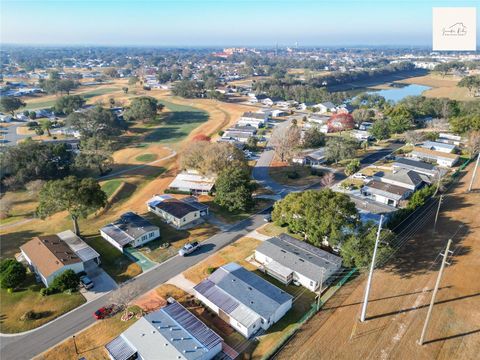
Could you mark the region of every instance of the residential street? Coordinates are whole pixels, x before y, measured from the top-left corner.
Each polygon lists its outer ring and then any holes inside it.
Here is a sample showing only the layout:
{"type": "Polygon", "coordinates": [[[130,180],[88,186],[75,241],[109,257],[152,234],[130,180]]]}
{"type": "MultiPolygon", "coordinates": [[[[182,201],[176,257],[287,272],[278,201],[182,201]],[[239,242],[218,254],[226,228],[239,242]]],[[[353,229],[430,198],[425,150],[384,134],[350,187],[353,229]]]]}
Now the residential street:
{"type": "MultiPolygon", "coordinates": [[[[47,324],[24,335],[9,335],[0,337],[1,343],[0,347],[2,355],[5,359],[14,359],[18,360],[29,359],[37,355],[95,322],[92,314],[97,309],[109,303],[110,295],[106,294],[98,299],[84,305],[47,324]]],[[[209,256],[223,247],[252,231],[264,223],[263,214],[257,214],[234,225],[224,232],[215,235],[204,242],[199,250],[191,256],[183,257],[176,256],[134,279],[124,285],[132,288],[139,295],[151,290],[209,256]]]]}

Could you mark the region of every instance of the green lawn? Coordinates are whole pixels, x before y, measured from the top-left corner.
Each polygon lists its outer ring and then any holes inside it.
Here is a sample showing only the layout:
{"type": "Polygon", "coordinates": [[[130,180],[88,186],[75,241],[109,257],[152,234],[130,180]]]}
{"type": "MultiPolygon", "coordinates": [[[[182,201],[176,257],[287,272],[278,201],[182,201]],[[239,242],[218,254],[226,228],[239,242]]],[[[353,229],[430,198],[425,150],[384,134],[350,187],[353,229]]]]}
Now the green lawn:
{"type": "Polygon", "coordinates": [[[101,88],[85,92],[84,92],[80,94],[83,98],[88,99],[97,96],[108,94],[120,90],[120,88],[116,87],[110,87],[106,88],[101,88]]]}
{"type": "Polygon", "coordinates": [[[208,120],[209,116],[207,112],[193,107],[175,104],[164,100],[160,101],[170,112],[159,115],[158,120],[162,123],[145,137],[145,142],[168,143],[175,143],[180,141],[191,133],[190,132],[200,125],[208,120]]]}
{"type": "Polygon", "coordinates": [[[26,106],[20,109],[21,111],[26,110],[41,109],[45,108],[49,108],[53,107],[56,101],[56,99],[52,100],[42,101],[36,102],[28,103],[28,101],[26,106]]]}
{"type": "Polygon", "coordinates": [[[141,267],[111,245],[99,235],[88,237],[84,240],[99,253],[101,257],[101,267],[118,283],[120,283],[130,279],[138,275],[142,272],[141,267]]]}
{"type": "Polygon", "coordinates": [[[146,163],[155,161],[158,157],[157,154],[147,153],[146,154],[142,154],[136,157],[135,160],[140,162],[144,162],[146,163]]]}
{"type": "Polygon", "coordinates": [[[107,194],[107,198],[111,198],[110,197],[118,188],[121,185],[122,181],[123,180],[117,179],[113,179],[104,183],[101,187],[103,191],[107,194]]]}
{"type": "Polygon", "coordinates": [[[211,212],[220,220],[226,223],[234,223],[243,220],[247,218],[253,214],[262,210],[272,204],[272,201],[263,199],[257,199],[254,206],[251,210],[246,212],[242,211],[238,211],[230,212],[225,208],[219,205],[212,201],[203,202],[209,206],[211,212]]]}
{"type": "Polygon", "coordinates": [[[35,278],[33,274],[28,274],[27,279],[22,287],[18,290],[12,293],[8,293],[6,289],[0,289],[0,331],[3,333],[13,333],[25,331],[35,328],[50,321],[55,318],[77,307],[86,301],[84,297],[78,292],[72,293],[71,295],[62,293],[45,296],[40,296],[40,290],[44,285],[35,282],[35,278]],[[23,314],[31,310],[42,314],[41,319],[31,320],[20,320],[23,314]]]}

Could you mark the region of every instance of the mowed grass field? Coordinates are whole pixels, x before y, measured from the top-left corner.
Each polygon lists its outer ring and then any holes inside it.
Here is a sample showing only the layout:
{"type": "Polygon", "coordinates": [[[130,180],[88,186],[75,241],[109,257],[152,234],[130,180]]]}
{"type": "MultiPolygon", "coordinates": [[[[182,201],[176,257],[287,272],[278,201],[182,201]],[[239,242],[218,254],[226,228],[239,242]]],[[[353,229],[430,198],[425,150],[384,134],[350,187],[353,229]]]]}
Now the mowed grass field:
{"type": "Polygon", "coordinates": [[[468,89],[458,87],[457,84],[460,79],[459,77],[449,76],[442,77],[440,74],[431,73],[424,76],[410,78],[398,81],[402,83],[424,85],[432,88],[422,93],[423,96],[434,98],[449,98],[453,100],[468,101],[474,101],[479,99],[469,95],[468,89]]]}
{"type": "Polygon", "coordinates": [[[15,333],[30,330],[48,322],[66,312],[83,304],[86,300],[80,293],[76,292],[69,294],[61,293],[44,296],[40,295],[40,290],[43,286],[36,282],[34,275],[30,273],[20,288],[12,293],[8,293],[7,289],[0,289],[0,332],[5,333],[15,333]],[[31,320],[21,320],[21,317],[28,311],[34,311],[38,314],[41,314],[39,319],[31,320]]]}

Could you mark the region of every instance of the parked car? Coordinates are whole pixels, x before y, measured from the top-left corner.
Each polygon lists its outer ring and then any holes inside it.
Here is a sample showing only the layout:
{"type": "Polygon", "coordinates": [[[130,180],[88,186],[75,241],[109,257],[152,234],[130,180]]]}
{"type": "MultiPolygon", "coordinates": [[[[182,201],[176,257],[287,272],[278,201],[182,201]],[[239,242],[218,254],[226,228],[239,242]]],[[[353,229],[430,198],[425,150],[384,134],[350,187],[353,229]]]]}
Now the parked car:
{"type": "Polygon", "coordinates": [[[114,314],[115,306],[116,305],[112,304],[101,308],[94,312],[94,318],[98,319],[96,320],[104,319],[114,314]]]}
{"type": "Polygon", "coordinates": [[[94,287],[94,283],[93,282],[87,275],[84,275],[80,277],[80,282],[83,287],[88,290],[94,287]]]}
{"type": "Polygon", "coordinates": [[[354,174],[353,173],[352,178],[356,179],[360,179],[363,180],[367,179],[367,176],[362,173],[359,172],[354,174]]]}
{"type": "Polygon", "coordinates": [[[270,222],[272,221],[272,217],[271,214],[266,214],[268,215],[265,215],[263,219],[264,219],[265,222],[270,222]]]}
{"type": "Polygon", "coordinates": [[[193,252],[199,247],[199,243],[195,241],[196,242],[188,243],[181,248],[178,253],[179,253],[180,256],[185,256],[193,252]]]}

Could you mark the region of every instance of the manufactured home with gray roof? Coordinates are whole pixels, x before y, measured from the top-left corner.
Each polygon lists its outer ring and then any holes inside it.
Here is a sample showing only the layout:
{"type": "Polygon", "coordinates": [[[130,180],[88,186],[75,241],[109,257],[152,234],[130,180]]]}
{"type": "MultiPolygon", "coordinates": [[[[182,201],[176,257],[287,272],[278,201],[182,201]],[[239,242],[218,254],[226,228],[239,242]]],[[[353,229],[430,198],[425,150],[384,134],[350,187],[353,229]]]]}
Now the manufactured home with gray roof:
{"type": "Polygon", "coordinates": [[[226,322],[248,339],[260,329],[265,330],[282,318],[292,305],[293,297],[289,294],[255,274],[235,263],[230,263],[219,268],[207,278],[194,287],[195,296],[203,303],[216,313],[226,322]]]}
{"type": "Polygon", "coordinates": [[[323,282],[328,282],[328,279],[340,269],[342,261],[340,257],[318,248],[305,242],[296,239],[286,234],[280,234],[279,236],[268,239],[258,246],[255,251],[255,260],[263,265],[265,272],[283,283],[288,284],[293,281],[297,281],[303,286],[312,291],[317,290],[320,284],[320,278],[323,277],[323,282]]]}
{"type": "Polygon", "coordinates": [[[146,315],[140,319],[115,339],[108,343],[105,347],[111,359],[116,360],[141,359],[146,360],[174,359],[183,360],[209,360],[221,353],[223,339],[175,300],[169,299],[169,304],[161,309],[146,315]]]}

